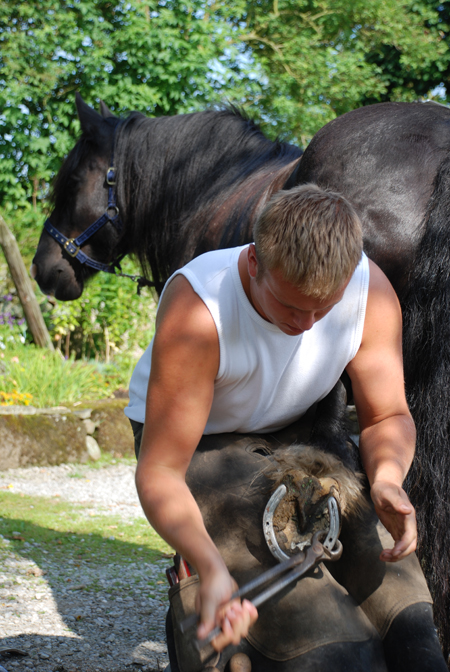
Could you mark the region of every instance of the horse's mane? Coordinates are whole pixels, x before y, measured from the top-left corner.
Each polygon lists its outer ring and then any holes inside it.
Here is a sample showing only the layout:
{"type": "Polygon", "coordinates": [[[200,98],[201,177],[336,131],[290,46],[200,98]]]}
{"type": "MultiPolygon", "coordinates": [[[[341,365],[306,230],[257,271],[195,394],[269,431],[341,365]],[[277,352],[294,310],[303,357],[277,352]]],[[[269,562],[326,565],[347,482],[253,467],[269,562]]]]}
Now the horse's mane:
{"type": "Polygon", "coordinates": [[[117,167],[117,190],[122,219],[126,224],[126,250],[136,254],[145,273],[152,276],[158,291],[171,273],[196,255],[213,248],[234,246],[248,241],[251,235],[251,216],[259,199],[266,188],[256,184],[258,176],[271,174],[300,156],[302,151],[290,144],[268,140],[255,123],[232,107],[221,111],[207,111],[171,117],[147,118],[139,113],[133,113],[119,125],[116,134],[115,163],[117,167]]]}

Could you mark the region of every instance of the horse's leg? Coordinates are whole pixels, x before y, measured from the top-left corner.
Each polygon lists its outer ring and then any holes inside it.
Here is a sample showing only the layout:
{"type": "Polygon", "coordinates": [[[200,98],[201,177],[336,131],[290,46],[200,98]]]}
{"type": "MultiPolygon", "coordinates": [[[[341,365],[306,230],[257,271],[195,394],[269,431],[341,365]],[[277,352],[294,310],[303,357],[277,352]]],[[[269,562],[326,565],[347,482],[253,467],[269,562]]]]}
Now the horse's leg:
{"type": "Polygon", "coordinates": [[[403,610],[394,620],[383,641],[384,653],[389,672],[411,672],[416,669],[425,672],[447,672],[447,666],[443,657],[438,637],[434,626],[432,608],[430,604],[424,603],[418,603],[410,606],[403,610]]]}
{"type": "Polygon", "coordinates": [[[311,430],[310,442],[325,452],[333,454],[341,460],[345,465],[353,470],[361,470],[359,454],[349,443],[348,438],[349,430],[346,412],[347,408],[347,390],[343,381],[339,380],[331,391],[317,405],[311,430]]]}

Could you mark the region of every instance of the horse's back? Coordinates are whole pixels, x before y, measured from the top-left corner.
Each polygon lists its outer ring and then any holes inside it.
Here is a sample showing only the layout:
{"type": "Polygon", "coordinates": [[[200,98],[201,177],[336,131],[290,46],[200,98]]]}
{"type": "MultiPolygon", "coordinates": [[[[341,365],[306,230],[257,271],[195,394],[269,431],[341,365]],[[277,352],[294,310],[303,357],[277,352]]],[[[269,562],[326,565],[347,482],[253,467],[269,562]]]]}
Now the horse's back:
{"type": "Polygon", "coordinates": [[[313,182],[340,192],[352,202],[360,217],[363,225],[365,250],[369,257],[376,261],[388,276],[397,292],[401,294],[423,232],[425,211],[434,187],[434,180],[450,148],[450,109],[433,103],[383,103],[357,109],[334,120],[322,128],[314,137],[304,154],[298,170],[298,183],[313,182]]]}

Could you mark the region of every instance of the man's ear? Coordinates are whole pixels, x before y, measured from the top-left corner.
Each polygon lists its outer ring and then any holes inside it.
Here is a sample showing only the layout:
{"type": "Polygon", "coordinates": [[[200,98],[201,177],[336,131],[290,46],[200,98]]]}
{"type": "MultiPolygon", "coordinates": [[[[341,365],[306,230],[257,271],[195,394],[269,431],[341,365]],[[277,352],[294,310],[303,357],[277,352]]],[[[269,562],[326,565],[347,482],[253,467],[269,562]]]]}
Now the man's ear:
{"type": "Polygon", "coordinates": [[[258,261],[256,253],[256,249],[254,243],[251,243],[248,248],[248,270],[250,277],[255,279],[257,275],[258,269],[258,261]]]}

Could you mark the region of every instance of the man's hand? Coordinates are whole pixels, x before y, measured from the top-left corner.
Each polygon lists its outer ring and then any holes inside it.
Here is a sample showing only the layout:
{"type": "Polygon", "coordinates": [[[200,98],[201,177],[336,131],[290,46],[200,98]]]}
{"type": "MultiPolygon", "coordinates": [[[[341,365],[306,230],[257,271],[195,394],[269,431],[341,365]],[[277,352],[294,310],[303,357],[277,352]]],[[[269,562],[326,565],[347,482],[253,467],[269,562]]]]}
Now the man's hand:
{"type": "Polygon", "coordinates": [[[417,532],[415,511],[404,490],[396,484],[385,481],[377,481],[372,485],[371,494],[377,515],[382,523],[394,538],[395,544],[393,549],[384,549],[380,556],[380,560],[388,562],[395,562],[405,557],[415,550],[417,541],[417,532]]]}
{"type": "Polygon", "coordinates": [[[230,644],[238,645],[241,639],[247,635],[250,627],[256,620],[258,616],[257,610],[251,602],[245,600],[241,603],[238,598],[230,602],[230,597],[238,587],[227,570],[215,571],[201,582],[196,601],[196,607],[200,615],[201,621],[197,631],[198,640],[204,639],[217,625],[221,627],[222,633],[212,640],[212,645],[216,651],[220,651],[230,644]]]}

